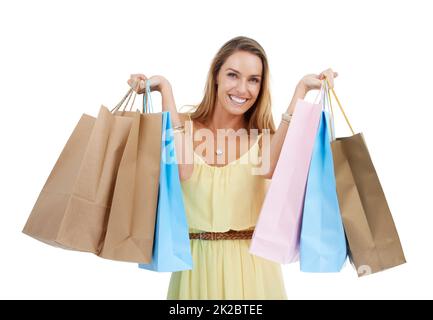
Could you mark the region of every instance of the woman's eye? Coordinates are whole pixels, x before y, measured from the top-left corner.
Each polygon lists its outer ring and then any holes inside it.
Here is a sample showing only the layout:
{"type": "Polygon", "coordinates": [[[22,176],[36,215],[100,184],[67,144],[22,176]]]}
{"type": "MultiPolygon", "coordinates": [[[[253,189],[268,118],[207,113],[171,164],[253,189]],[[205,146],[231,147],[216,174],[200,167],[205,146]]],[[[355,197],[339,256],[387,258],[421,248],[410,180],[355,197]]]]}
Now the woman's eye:
{"type": "MultiPolygon", "coordinates": [[[[249,80],[255,83],[259,83],[260,81],[260,80],[256,78],[253,78],[249,80]]],[[[227,75],[230,77],[237,77],[237,74],[233,73],[228,73],[227,75]]]]}

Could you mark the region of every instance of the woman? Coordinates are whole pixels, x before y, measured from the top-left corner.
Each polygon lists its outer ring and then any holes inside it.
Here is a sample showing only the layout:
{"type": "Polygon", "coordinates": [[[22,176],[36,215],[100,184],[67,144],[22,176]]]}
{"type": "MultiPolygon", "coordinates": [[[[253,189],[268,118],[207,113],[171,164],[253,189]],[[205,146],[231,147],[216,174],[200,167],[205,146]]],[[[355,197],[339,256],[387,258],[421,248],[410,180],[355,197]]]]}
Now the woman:
{"type": "MultiPolygon", "coordinates": [[[[250,241],[266,192],[266,180],[272,177],[297,100],[303,99],[309,90],[321,88],[321,80],[326,76],[332,85],[337,73],[329,69],[318,75],[310,74],[303,77],[297,85],[292,99],[276,130],[272,118],[269,85],[269,68],[265,51],[255,40],[245,37],[236,37],[223,45],[214,58],[209,71],[203,100],[190,115],[177,113],[170,83],[162,76],[150,76],[151,89],[161,92],[163,111],[170,111],[175,134],[176,148],[185,206],[190,232],[193,266],[192,270],[172,273],[167,299],[286,299],[286,295],[280,265],[253,255],[249,254],[250,241]],[[251,170],[259,161],[267,158],[269,162],[258,173],[251,170]],[[268,132],[269,139],[263,139],[268,132]]],[[[134,74],[127,82],[138,94],[143,92],[142,83],[148,78],[141,74],[134,74]]]]}

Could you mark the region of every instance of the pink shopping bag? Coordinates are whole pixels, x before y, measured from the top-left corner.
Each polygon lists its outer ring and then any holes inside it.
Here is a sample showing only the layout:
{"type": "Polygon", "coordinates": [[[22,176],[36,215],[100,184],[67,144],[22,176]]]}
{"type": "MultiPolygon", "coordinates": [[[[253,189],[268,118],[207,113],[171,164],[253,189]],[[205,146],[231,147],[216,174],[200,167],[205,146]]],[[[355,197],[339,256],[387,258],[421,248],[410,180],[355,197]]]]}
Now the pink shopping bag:
{"type": "Polygon", "coordinates": [[[306,184],[313,147],[319,123],[322,108],[321,104],[312,104],[300,99],[297,102],[290,126],[287,132],[277,165],[259,217],[252,239],[250,247],[250,253],[279,263],[288,263],[297,261],[299,257],[299,243],[301,218],[306,184]]]}

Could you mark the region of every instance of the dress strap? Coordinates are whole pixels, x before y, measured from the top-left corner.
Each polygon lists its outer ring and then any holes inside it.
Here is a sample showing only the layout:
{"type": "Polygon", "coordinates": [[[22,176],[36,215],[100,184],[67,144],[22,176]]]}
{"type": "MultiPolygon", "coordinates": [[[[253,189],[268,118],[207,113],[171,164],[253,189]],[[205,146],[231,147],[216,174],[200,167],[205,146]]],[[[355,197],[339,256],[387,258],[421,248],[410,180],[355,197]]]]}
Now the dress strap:
{"type": "Polygon", "coordinates": [[[193,136],[193,124],[190,113],[187,113],[190,126],[190,132],[192,138],[193,136]]]}

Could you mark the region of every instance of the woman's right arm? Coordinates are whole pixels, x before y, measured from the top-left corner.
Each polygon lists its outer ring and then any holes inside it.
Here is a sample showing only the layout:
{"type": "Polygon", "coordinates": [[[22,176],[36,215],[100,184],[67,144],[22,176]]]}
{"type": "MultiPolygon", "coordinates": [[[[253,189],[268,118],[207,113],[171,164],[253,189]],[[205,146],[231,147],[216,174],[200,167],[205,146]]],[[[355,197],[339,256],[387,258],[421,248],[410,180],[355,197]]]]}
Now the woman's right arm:
{"type": "MultiPolygon", "coordinates": [[[[193,167],[193,149],[191,133],[191,127],[187,115],[178,113],[171,85],[168,80],[161,76],[153,76],[149,78],[152,91],[160,91],[162,98],[162,111],[166,111],[170,112],[171,120],[173,128],[179,126],[184,125],[184,132],[176,130],[174,133],[175,149],[178,166],[180,180],[187,180],[192,175],[193,167]]],[[[140,74],[138,75],[131,75],[131,79],[127,82],[136,92],[141,93],[143,92],[143,86],[139,85],[140,80],[146,81],[147,79],[144,75],[140,74]]]]}
{"type": "Polygon", "coordinates": [[[178,113],[175,102],[171,85],[167,80],[162,82],[160,92],[162,96],[162,103],[163,111],[169,111],[171,118],[173,128],[182,125],[184,126],[184,131],[175,131],[174,134],[176,157],[177,157],[179,174],[180,180],[187,180],[192,174],[193,168],[192,157],[193,155],[191,131],[191,124],[189,123],[187,115],[178,113]]]}

